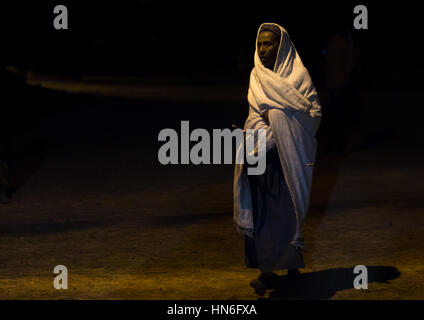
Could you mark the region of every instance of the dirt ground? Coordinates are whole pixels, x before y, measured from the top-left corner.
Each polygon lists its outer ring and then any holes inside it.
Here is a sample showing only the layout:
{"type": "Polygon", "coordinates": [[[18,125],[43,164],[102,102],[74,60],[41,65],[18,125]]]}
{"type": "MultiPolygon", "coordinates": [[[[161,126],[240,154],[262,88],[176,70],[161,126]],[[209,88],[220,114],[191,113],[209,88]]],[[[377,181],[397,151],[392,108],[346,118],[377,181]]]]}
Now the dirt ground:
{"type": "MultiPolygon", "coordinates": [[[[243,102],[231,109],[231,102],[216,113],[213,104],[189,102],[181,112],[181,104],[138,100],[104,99],[82,96],[67,100],[54,111],[43,114],[32,130],[17,136],[12,169],[12,182],[16,189],[11,204],[0,205],[0,299],[258,299],[248,283],[260,273],[244,266],[243,238],[235,231],[232,220],[232,181],[233,167],[229,165],[185,165],[163,166],[157,162],[157,135],[160,129],[179,126],[179,121],[189,119],[191,127],[224,127],[245,117],[248,109],[243,102]],[[55,265],[66,265],[69,275],[67,290],[56,290],[53,286],[55,265]]],[[[343,158],[320,154],[316,166],[309,214],[305,226],[305,265],[301,281],[295,286],[285,283],[284,270],[276,271],[282,276],[278,288],[267,293],[266,298],[275,299],[424,299],[424,205],[421,182],[424,177],[422,145],[418,140],[404,140],[416,131],[404,129],[388,138],[354,148],[343,158]],[[368,266],[369,285],[367,290],[358,290],[353,287],[355,265],[368,266]]],[[[351,141],[359,138],[354,131],[351,141]]],[[[378,135],[370,129],[367,134],[378,135]]]]}

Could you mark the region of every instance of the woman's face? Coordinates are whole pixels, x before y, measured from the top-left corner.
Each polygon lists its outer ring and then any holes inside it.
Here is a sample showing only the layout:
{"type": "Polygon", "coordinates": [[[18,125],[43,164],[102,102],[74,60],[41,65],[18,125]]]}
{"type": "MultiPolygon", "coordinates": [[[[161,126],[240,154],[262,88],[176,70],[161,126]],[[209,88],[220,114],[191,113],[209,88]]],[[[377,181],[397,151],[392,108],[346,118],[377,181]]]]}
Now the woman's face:
{"type": "Polygon", "coordinates": [[[257,45],[258,54],[261,61],[266,68],[273,70],[279,46],[279,40],[275,34],[269,31],[262,31],[259,35],[257,45]]]}

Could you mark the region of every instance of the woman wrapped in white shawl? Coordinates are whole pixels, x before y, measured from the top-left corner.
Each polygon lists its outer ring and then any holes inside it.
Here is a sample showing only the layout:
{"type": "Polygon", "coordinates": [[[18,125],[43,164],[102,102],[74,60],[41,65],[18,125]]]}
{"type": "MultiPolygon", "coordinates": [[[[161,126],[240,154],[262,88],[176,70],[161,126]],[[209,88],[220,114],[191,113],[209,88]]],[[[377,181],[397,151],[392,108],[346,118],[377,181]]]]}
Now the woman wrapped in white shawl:
{"type": "Polygon", "coordinates": [[[288,269],[290,277],[298,277],[299,273],[298,268],[304,267],[302,252],[303,246],[302,227],[308,208],[312,177],[317,146],[315,136],[321,120],[321,108],[316,90],[309,74],[302,62],[286,30],[277,24],[265,23],[260,26],[257,35],[253,69],[251,73],[248,96],[249,114],[243,129],[266,129],[266,169],[263,175],[247,175],[246,165],[236,163],[234,178],[234,220],[238,231],[245,235],[245,255],[247,268],[260,268],[261,276],[250,283],[259,295],[263,295],[267,287],[277,278],[273,270],[288,269]]]}

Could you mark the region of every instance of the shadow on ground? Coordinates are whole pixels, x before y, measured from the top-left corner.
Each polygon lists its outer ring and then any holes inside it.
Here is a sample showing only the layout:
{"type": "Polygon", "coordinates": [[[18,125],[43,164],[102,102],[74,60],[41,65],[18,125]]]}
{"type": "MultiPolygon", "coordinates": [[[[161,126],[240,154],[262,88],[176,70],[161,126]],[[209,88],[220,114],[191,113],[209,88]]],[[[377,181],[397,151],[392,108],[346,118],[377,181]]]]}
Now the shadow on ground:
{"type": "MultiPolygon", "coordinates": [[[[302,273],[299,279],[295,281],[290,281],[286,275],[279,276],[276,286],[267,299],[271,300],[294,299],[306,299],[311,300],[328,299],[335,295],[338,291],[354,288],[353,282],[355,277],[359,275],[353,272],[354,268],[337,268],[335,269],[330,269],[317,272],[306,273],[302,273]]],[[[398,278],[401,274],[396,268],[388,266],[367,266],[368,274],[368,283],[376,282],[387,283],[391,280],[398,278]]]]}

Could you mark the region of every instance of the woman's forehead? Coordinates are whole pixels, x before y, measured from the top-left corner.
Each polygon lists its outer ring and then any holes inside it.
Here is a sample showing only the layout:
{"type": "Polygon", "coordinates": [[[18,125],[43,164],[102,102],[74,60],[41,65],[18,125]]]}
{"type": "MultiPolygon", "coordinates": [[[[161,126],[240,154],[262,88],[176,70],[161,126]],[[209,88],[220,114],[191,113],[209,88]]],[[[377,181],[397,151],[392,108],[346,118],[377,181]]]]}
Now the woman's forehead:
{"type": "Polygon", "coordinates": [[[275,34],[270,31],[262,31],[259,33],[258,42],[279,42],[279,40],[275,34]]]}

